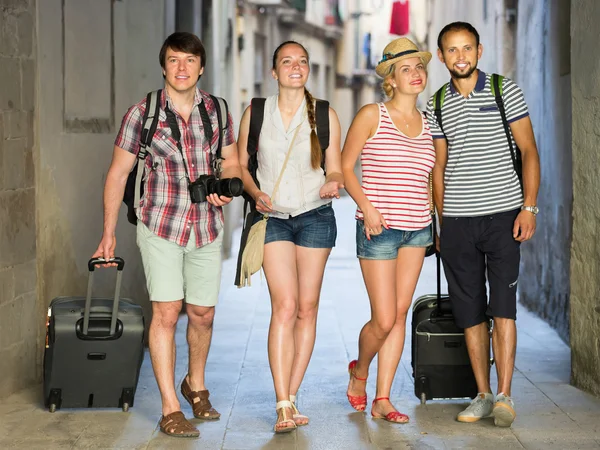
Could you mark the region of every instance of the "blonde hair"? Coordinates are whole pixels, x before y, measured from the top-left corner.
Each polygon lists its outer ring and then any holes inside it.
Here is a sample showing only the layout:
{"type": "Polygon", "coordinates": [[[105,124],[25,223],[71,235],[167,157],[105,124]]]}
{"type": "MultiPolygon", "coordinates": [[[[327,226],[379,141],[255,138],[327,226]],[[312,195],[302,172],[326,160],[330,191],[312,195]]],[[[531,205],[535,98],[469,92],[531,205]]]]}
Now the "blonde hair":
{"type": "MultiPolygon", "coordinates": [[[[384,78],[381,84],[382,91],[388,98],[392,98],[394,93],[394,89],[389,79],[394,75],[395,71],[396,63],[389,65],[384,78]]],[[[427,73],[427,64],[423,58],[420,59],[424,67],[427,73]]]]}
{"type": "Polygon", "coordinates": [[[388,98],[392,98],[394,93],[394,89],[392,85],[391,84],[390,79],[393,75],[395,71],[395,63],[391,65],[390,65],[386,72],[386,74],[382,82],[381,87],[383,92],[388,98]]]}

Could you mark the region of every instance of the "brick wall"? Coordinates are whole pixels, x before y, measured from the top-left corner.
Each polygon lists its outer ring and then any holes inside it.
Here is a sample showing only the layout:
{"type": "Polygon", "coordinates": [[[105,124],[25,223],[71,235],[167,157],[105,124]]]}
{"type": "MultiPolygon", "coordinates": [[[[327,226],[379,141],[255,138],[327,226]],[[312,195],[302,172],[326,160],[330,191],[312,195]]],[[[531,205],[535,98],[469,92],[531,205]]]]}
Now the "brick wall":
{"type": "Polygon", "coordinates": [[[36,284],[36,242],[34,170],[34,135],[33,126],[35,102],[35,0],[0,0],[0,78],[2,85],[0,92],[0,365],[3,369],[0,379],[0,399],[36,380],[36,355],[38,322],[36,312],[37,293],[36,284]],[[10,367],[10,371],[4,369],[10,367]]]}

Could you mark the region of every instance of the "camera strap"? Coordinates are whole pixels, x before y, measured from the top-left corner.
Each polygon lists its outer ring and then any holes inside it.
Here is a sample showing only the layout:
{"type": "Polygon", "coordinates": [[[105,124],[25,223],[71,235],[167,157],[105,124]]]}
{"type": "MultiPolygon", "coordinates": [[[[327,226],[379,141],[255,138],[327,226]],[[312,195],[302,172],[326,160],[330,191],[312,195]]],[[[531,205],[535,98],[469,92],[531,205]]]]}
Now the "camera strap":
{"type": "MultiPolygon", "coordinates": [[[[222,162],[224,158],[222,156],[222,149],[226,131],[228,127],[228,119],[229,115],[227,102],[223,98],[214,96],[209,94],[212,101],[215,107],[215,111],[217,119],[219,135],[218,136],[217,147],[214,154],[211,151],[210,156],[211,160],[210,163],[215,176],[219,179],[222,169],[222,162]]],[[[206,137],[210,146],[213,137],[212,126],[208,112],[205,105],[205,101],[203,101],[198,105],[206,137]]]]}
{"type": "Polygon", "coordinates": [[[167,121],[171,130],[172,136],[176,143],[177,147],[180,152],[182,156],[187,182],[188,180],[188,185],[191,183],[187,164],[185,156],[183,152],[182,147],[180,140],[181,139],[181,135],[177,119],[174,113],[169,109],[168,105],[166,105],[165,110],[167,121]]]}
{"type": "MultiPolygon", "coordinates": [[[[215,176],[219,178],[221,171],[221,165],[222,159],[221,152],[225,133],[228,126],[228,106],[224,99],[210,95],[215,106],[215,110],[217,117],[219,137],[215,154],[211,150],[210,155],[210,165],[213,170],[215,176]]],[[[188,182],[190,182],[190,176],[180,140],[181,135],[176,116],[166,105],[165,110],[167,121],[171,130],[173,139],[175,140],[178,148],[182,155],[188,182]]],[[[213,131],[209,115],[205,105],[204,99],[198,106],[199,111],[201,118],[205,137],[210,148],[212,143],[213,131]]]]}

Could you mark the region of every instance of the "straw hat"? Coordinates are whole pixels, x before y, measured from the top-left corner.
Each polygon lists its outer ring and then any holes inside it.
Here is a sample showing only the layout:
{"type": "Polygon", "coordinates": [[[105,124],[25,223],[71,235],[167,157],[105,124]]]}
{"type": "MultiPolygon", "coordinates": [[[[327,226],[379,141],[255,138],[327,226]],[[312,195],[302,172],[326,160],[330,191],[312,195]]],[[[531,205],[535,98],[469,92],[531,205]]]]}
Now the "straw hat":
{"type": "Polygon", "coordinates": [[[390,66],[404,59],[419,57],[426,66],[432,58],[431,52],[423,52],[419,51],[416,45],[408,38],[403,37],[394,40],[387,45],[384,49],[382,58],[377,65],[375,69],[377,74],[381,77],[385,77],[390,66]]]}

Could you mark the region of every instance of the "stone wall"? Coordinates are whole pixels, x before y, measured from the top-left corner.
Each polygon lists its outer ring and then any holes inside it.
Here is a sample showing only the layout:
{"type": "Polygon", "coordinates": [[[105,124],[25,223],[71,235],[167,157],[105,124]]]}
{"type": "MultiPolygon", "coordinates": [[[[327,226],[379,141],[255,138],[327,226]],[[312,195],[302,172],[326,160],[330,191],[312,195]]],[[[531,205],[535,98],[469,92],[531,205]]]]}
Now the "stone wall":
{"type": "Polygon", "coordinates": [[[570,299],[572,366],[572,382],[577,386],[600,396],[600,302],[598,294],[600,290],[600,243],[598,239],[600,219],[600,178],[599,174],[600,160],[600,59],[600,50],[597,44],[598,31],[597,22],[600,15],[600,3],[596,0],[573,0],[571,16],[571,66],[575,69],[572,76],[573,126],[573,227],[571,253],[571,284],[570,299]]]}
{"type": "MultiPolygon", "coordinates": [[[[57,296],[85,296],[87,277],[87,262],[97,247],[103,231],[102,194],[107,171],[111,161],[115,136],[120,126],[121,119],[130,106],[144,98],[148,91],[161,88],[164,84],[157,56],[164,39],[165,17],[163,0],[130,0],[123,2],[108,0],[43,0],[38,3],[38,43],[40,58],[38,65],[40,87],[38,99],[40,112],[38,125],[40,146],[37,183],[37,210],[38,224],[37,236],[39,288],[38,318],[42,318],[49,302],[57,296]]],[[[135,228],[127,222],[123,206],[116,231],[117,243],[116,254],[126,260],[121,296],[131,298],[143,306],[148,325],[151,314],[139,252],[135,240],[135,228]]],[[[95,278],[93,296],[112,296],[114,289],[114,270],[100,270],[95,278]]],[[[43,339],[44,329],[40,319],[39,339],[43,339]]]]}
{"type": "Polygon", "coordinates": [[[560,336],[568,343],[569,335],[569,297],[570,285],[569,274],[572,221],[571,216],[572,203],[571,94],[569,19],[570,2],[562,0],[550,0],[542,2],[535,0],[520,0],[518,9],[517,52],[517,67],[516,80],[523,90],[529,109],[539,151],[542,175],[538,201],[540,212],[537,221],[537,230],[533,240],[522,245],[522,267],[519,285],[519,296],[521,303],[544,319],[557,330],[560,336]]]}
{"type": "Polygon", "coordinates": [[[27,386],[36,376],[36,357],[37,331],[35,310],[37,297],[36,280],[36,256],[35,174],[34,167],[35,139],[33,128],[35,108],[35,0],[0,0],[0,79],[3,85],[0,91],[0,363],[2,367],[0,381],[0,398],[20,388],[27,386]]]}

